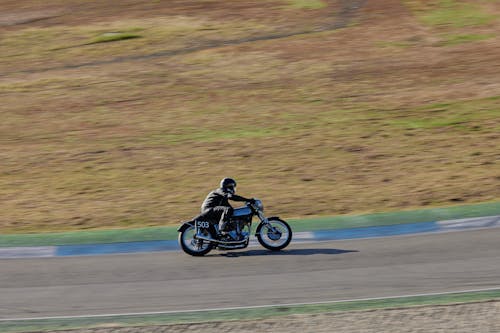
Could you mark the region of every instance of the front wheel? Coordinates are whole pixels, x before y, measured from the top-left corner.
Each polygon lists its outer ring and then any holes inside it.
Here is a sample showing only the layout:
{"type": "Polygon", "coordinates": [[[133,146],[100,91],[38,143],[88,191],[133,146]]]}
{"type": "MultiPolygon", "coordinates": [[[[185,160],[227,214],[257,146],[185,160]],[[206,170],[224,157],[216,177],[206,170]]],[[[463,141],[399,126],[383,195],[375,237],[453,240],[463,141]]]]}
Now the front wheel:
{"type": "MultiPolygon", "coordinates": [[[[191,225],[181,231],[178,236],[178,241],[183,251],[188,254],[192,256],[203,256],[209,252],[210,252],[213,246],[211,242],[204,240],[197,239],[194,237],[196,234],[196,228],[191,225]]],[[[202,228],[204,236],[210,237],[209,232],[202,228]]]]}
{"type": "Polygon", "coordinates": [[[278,251],[288,246],[291,241],[292,237],[292,231],[290,227],[287,222],[278,218],[272,218],[268,220],[268,224],[263,222],[258,225],[256,232],[256,236],[260,244],[264,247],[272,251],[278,251]]]}

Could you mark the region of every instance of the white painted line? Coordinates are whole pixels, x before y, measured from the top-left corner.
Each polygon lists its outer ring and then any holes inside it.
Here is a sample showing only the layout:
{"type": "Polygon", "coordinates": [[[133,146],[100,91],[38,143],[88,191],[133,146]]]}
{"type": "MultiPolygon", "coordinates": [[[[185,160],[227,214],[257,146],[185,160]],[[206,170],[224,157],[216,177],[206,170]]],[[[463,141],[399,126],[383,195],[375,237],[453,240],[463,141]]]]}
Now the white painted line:
{"type": "Polygon", "coordinates": [[[315,238],[315,233],[313,232],[308,231],[304,232],[297,232],[293,234],[293,240],[311,240],[315,238]]]}
{"type": "Polygon", "coordinates": [[[188,310],[180,310],[152,312],[123,313],[117,314],[80,315],[74,316],[33,317],[29,318],[16,318],[0,319],[0,321],[19,321],[40,320],[63,319],[92,318],[112,317],[133,316],[154,315],[192,313],[203,312],[223,311],[240,310],[266,308],[286,307],[299,306],[344,303],[362,301],[369,301],[395,299],[415,297],[435,296],[456,294],[476,292],[494,291],[496,290],[500,291],[500,285],[498,286],[489,288],[462,290],[446,292],[426,293],[395,296],[375,297],[369,298],[349,299],[330,301],[326,301],[302,303],[294,303],[280,304],[262,305],[239,307],[213,308],[188,310]]]}
{"type": "Polygon", "coordinates": [[[56,252],[56,246],[46,246],[44,247],[3,247],[5,248],[0,247],[0,259],[34,258],[50,257],[54,257],[56,252]]]}
{"type": "Polygon", "coordinates": [[[469,218],[465,219],[461,219],[442,221],[437,222],[440,227],[444,229],[459,229],[489,227],[495,227],[500,226],[500,216],[491,216],[489,217],[469,218]]]}

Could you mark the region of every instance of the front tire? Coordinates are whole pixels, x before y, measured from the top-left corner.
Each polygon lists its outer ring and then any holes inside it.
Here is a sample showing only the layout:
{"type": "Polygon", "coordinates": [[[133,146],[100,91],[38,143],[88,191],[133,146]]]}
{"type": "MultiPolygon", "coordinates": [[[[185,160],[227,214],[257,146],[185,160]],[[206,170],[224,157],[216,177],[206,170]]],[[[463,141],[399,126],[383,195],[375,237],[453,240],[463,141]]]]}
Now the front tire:
{"type": "Polygon", "coordinates": [[[259,224],[256,231],[256,235],[257,239],[262,246],[272,251],[278,251],[283,249],[288,246],[292,239],[292,232],[291,228],[286,221],[282,220],[278,218],[270,218],[268,221],[270,225],[263,223],[259,224]]]}
{"type": "MultiPolygon", "coordinates": [[[[180,232],[178,236],[178,240],[179,244],[184,252],[192,256],[203,256],[211,251],[213,247],[212,243],[208,241],[195,239],[194,237],[196,234],[196,229],[194,226],[190,226],[185,228],[180,232]]],[[[209,237],[210,237],[209,233],[204,229],[207,235],[203,235],[209,237]]]]}

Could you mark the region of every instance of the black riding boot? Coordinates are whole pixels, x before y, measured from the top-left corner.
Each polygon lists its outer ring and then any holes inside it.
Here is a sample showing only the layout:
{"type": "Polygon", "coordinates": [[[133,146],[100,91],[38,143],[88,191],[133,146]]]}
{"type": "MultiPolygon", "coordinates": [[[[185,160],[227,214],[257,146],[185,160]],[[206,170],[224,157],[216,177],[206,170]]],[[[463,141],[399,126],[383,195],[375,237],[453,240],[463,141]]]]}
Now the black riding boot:
{"type": "Polygon", "coordinates": [[[219,229],[219,233],[222,235],[228,234],[227,233],[228,230],[226,230],[228,225],[228,221],[222,220],[221,220],[218,225],[219,229]]]}
{"type": "Polygon", "coordinates": [[[230,230],[227,230],[229,223],[230,216],[232,215],[232,211],[233,211],[231,207],[224,207],[224,210],[221,216],[219,223],[219,232],[223,235],[224,235],[230,230]]]}

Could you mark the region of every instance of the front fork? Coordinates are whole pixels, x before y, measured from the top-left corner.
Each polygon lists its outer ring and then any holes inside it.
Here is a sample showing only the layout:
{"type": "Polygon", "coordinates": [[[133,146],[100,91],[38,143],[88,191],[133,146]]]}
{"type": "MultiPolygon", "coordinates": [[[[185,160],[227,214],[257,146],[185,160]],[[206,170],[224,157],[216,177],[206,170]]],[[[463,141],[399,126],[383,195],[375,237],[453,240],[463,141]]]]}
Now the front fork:
{"type": "Polygon", "coordinates": [[[258,214],[258,216],[261,221],[272,233],[276,233],[277,231],[277,229],[270,224],[268,218],[264,216],[262,212],[259,211],[258,214]]]}
{"type": "Polygon", "coordinates": [[[259,218],[261,222],[267,226],[270,226],[269,220],[268,219],[262,212],[258,211],[257,214],[258,214],[258,218],[259,218]]]}

